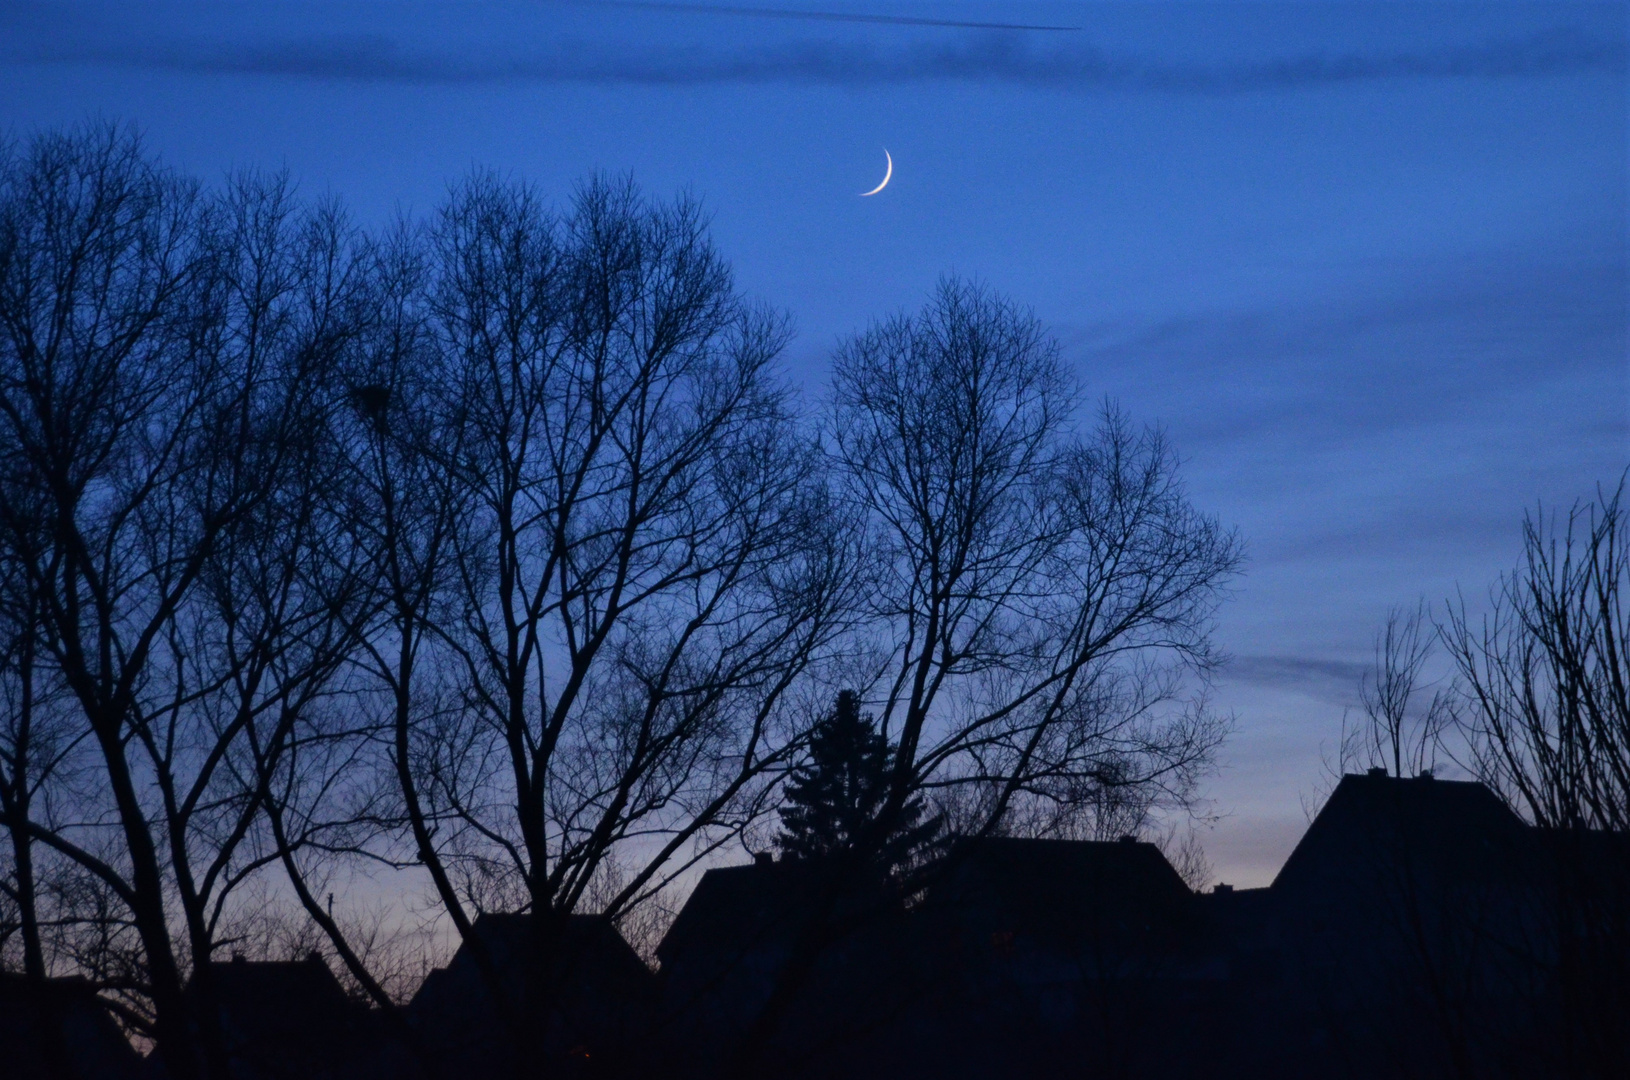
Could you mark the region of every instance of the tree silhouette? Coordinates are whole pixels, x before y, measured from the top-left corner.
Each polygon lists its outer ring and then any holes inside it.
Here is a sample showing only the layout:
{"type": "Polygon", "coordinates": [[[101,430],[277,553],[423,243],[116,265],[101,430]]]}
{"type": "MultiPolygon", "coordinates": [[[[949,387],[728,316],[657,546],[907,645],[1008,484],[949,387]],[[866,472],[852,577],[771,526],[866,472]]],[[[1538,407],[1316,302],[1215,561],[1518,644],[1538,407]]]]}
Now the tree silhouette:
{"type": "Polygon", "coordinates": [[[841,691],[833,712],[817,723],[812,732],[808,761],[796,768],[787,787],[786,803],[780,811],[784,829],[776,841],[785,857],[808,860],[829,858],[846,852],[869,851],[886,870],[902,865],[934,838],[941,824],[938,817],[924,821],[921,798],[911,798],[889,822],[882,819],[888,794],[893,751],[885,737],[876,731],[871,717],[861,713],[855,692],[841,691]]]}

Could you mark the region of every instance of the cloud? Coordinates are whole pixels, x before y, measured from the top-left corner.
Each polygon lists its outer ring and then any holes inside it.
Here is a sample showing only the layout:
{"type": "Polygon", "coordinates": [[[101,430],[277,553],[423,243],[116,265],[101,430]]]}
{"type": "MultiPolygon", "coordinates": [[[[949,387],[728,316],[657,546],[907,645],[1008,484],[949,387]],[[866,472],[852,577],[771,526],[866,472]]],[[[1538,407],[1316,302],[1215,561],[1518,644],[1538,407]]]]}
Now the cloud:
{"type": "Polygon", "coordinates": [[[811,40],[735,48],[696,46],[640,51],[608,51],[575,43],[519,54],[473,49],[458,53],[408,49],[386,36],[333,36],[267,42],[178,40],[143,43],[75,41],[56,34],[34,42],[14,41],[6,53],[14,60],[39,63],[88,63],[196,73],[256,75],[427,84],[522,82],[658,85],[748,84],[881,85],[940,81],[996,83],[1062,91],[1143,91],[1216,96],[1301,89],[1392,79],[1508,79],[1625,71],[1627,53],[1624,42],[1565,30],[1454,47],[1386,52],[1311,52],[1279,59],[1215,64],[1180,63],[1111,52],[1089,46],[1042,49],[1006,34],[976,35],[957,42],[884,47],[811,40]]]}
{"type": "Polygon", "coordinates": [[[798,21],[837,22],[902,26],[1027,31],[1067,32],[1083,29],[1077,26],[982,22],[870,14],[864,14],[691,3],[657,2],[639,2],[635,0],[574,0],[584,6],[640,10],[669,14],[689,15],[693,14],[798,21]]]}
{"type": "MultiPolygon", "coordinates": [[[[1438,598],[1461,581],[1473,597],[1515,558],[1520,517],[1539,500],[1566,505],[1621,475],[1629,444],[1625,245],[1616,235],[1598,244],[1570,235],[1563,251],[1500,250],[1447,258],[1382,282],[1357,280],[1345,295],[1198,315],[1146,327],[1081,327],[1065,344],[1094,390],[1115,395],[1135,415],[1159,419],[1190,459],[1188,474],[1251,537],[1254,588],[1273,586],[1272,602],[1297,608],[1299,590],[1362,604],[1365,594],[1403,600],[1423,590],[1438,598]]],[[[1249,679],[1288,678],[1287,668],[1246,666],[1249,679]]]]}
{"type": "MultiPolygon", "coordinates": [[[[1377,441],[1418,442],[1424,432],[1463,428],[1471,415],[1543,420],[1531,408],[1541,399],[1591,383],[1606,388],[1609,407],[1624,387],[1626,256],[1625,243],[1613,235],[1599,239],[1571,234],[1557,239],[1564,250],[1490,250],[1433,261],[1378,282],[1361,280],[1334,296],[1187,315],[1152,324],[1114,323],[1068,328],[1063,340],[1092,382],[1118,394],[1163,395],[1189,440],[1228,452],[1266,445],[1283,454],[1339,449],[1371,451],[1377,441]],[[1201,400],[1174,392],[1198,384],[1216,387],[1201,400]]],[[[1623,432],[1611,419],[1592,412],[1570,416],[1575,428],[1586,421],[1613,438],[1623,432]]]]}
{"type": "Polygon", "coordinates": [[[1358,692],[1358,682],[1370,668],[1347,660],[1316,660],[1310,656],[1235,656],[1224,669],[1223,678],[1230,682],[1322,692],[1321,696],[1331,696],[1343,703],[1358,692]]]}
{"type": "Polygon", "coordinates": [[[1368,669],[1365,664],[1343,661],[1279,655],[1257,655],[1233,657],[1219,678],[1223,681],[1267,688],[1296,690],[1314,698],[1341,705],[1353,704],[1360,681],[1368,669]]]}

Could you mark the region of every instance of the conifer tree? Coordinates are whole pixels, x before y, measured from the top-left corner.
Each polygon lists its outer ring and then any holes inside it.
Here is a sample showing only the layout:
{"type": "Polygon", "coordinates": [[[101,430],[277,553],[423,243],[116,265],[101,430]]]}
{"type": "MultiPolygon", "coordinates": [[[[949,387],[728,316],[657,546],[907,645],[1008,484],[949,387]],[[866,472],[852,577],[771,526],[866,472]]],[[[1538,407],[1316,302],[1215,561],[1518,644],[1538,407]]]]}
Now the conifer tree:
{"type": "Polygon", "coordinates": [[[787,789],[787,804],[781,811],[783,829],[776,841],[785,858],[809,860],[825,859],[846,853],[861,853],[887,871],[902,865],[935,837],[941,823],[937,817],[924,821],[921,798],[909,800],[892,823],[879,822],[888,792],[892,751],[886,738],[877,732],[871,717],[860,712],[858,699],[851,690],[839,693],[834,710],[814,726],[808,760],[795,769],[787,789]]]}

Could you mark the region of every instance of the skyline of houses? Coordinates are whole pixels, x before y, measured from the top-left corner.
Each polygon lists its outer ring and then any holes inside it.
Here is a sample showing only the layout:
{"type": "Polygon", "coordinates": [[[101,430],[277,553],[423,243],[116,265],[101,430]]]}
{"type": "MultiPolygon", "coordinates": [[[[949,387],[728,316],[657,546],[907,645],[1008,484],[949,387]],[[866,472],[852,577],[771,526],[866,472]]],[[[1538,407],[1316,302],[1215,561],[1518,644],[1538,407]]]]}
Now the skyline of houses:
{"type": "MultiPolygon", "coordinates": [[[[1578,951],[1620,941],[1630,850],[1623,837],[1550,835],[1524,823],[1482,783],[1370,773],[1343,777],[1269,887],[1190,890],[1156,845],[1130,837],[1104,842],[996,837],[967,844],[910,904],[878,904],[866,889],[828,889],[816,862],[768,857],[704,873],[658,947],[659,967],[649,968],[605,918],[571,915],[553,955],[555,997],[525,1024],[545,1075],[574,1077],[759,1075],[828,1077],[1139,1076],[1556,1076],[1569,1054],[1622,1054],[1626,1040],[1592,1048],[1573,1043],[1581,971],[1600,1008],[1617,1008],[1622,964],[1591,965],[1578,951]],[[1595,884],[1558,890],[1564,874],[1585,866],[1595,884]]],[[[530,930],[525,915],[485,913],[474,926],[484,959],[466,942],[393,1019],[348,998],[321,956],[281,963],[235,960],[210,966],[235,1073],[242,1080],[342,1077],[482,1077],[515,1074],[506,1018],[487,995],[483,963],[521,1000],[530,930]]],[[[75,1064],[70,1076],[157,1077],[157,1062],[107,1050],[111,1019],[87,1020],[88,987],[79,987],[69,1026],[100,1032],[100,1065],[75,1064]]],[[[53,1075],[42,1058],[24,1066],[25,1077],[53,1075]]],[[[0,985],[16,1001],[17,976],[0,985]]]]}

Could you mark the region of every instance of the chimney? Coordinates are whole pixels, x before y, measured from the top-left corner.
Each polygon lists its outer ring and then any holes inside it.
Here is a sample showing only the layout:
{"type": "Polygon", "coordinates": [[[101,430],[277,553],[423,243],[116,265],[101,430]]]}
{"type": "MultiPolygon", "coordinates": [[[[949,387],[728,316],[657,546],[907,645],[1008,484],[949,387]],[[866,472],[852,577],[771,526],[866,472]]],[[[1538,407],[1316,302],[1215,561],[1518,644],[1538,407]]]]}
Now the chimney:
{"type": "Polygon", "coordinates": [[[1132,844],[1137,843],[1137,838],[1133,835],[1128,834],[1120,836],[1119,842],[1123,844],[1132,844]]]}
{"type": "Polygon", "coordinates": [[[1368,776],[1373,777],[1386,777],[1388,774],[1386,767],[1372,767],[1368,769],[1368,776]]]}
{"type": "Polygon", "coordinates": [[[773,854],[769,852],[756,852],[754,855],[754,866],[768,866],[773,864],[774,860],[773,854]]]}
{"type": "Polygon", "coordinates": [[[1234,885],[1223,883],[1217,883],[1214,887],[1213,892],[1219,894],[1227,894],[1234,892],[1234,885]]]}

